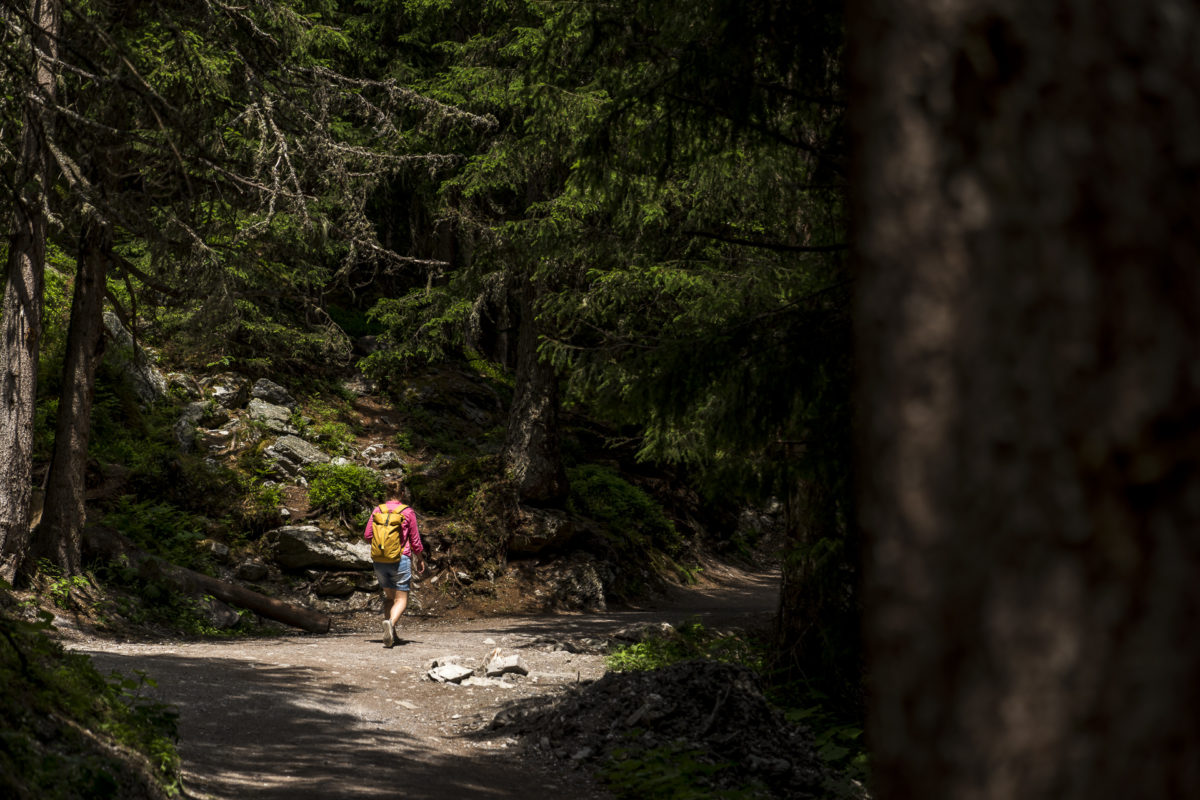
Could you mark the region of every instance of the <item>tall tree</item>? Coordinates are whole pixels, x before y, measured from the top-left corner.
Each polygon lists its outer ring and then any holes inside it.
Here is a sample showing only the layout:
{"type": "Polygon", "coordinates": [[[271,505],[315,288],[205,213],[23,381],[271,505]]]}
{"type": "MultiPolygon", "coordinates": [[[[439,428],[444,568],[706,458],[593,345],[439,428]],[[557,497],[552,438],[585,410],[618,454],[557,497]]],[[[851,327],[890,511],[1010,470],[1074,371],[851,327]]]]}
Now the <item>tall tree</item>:
{"type": "MultiPolygon", "coordinates": [[[[562,190],[571,153],[572,115],[590,101],[566,98],[551,112],[528,73],[532,62],[544,56],[548,33],[546,21],[563,13],[558,5],[514,2],[448,6],[436,1],[387,6],[388,13],[372,18],[370,27],[378,38],[393,30],[406,30],[406,45],[422,47],[436,56],[419,74],[420,86],[433,95],[499,120],[497,130],[466,142],[475,153],[455,174],[438,185],[437,218],[466,244],[436,282],[414,287],[405,298],[384,297],[372,312],[388,326],[387,350],[376,355],[367,367],[382,376],[394,371],[393,363],[416,357],[434,359],[470,344],[469,322],[494,308],[508,323],[497,339],[514,344],[510,350],[516,385],[500,459],[521,501],[552,506],[565,498],[568,487],[559,441],[560,373],[540,352],[548,331],[540,317],[542,300],[559,282],[545,270],[546,249],[532,244],[542,234],[543,206],[562,190]]],[[[412,73],[409,63],[399,67],[412,73]]]]}
{"type": "Polygon", "coordinates": [[[1200,340],[1197,207],[1200,200],[1200,49],[1200,9],[1171,1],[857,1],[850,8],[859,268],[857,311],[862,525],[865,531],[872,758],[877,798],[1095,798],[1200,797],[1200,646],[1192,632],[1200,611],[1200,464],[1196,450],[1200,384],[1195,362],[1200,340]]]}
{"type": "MultiPolygon", "coordinates": [[[[313,326],[322,320],[318,296],[339,270],[406,263],[409,259],[380,245],[363,210],[375,184],[398,165],[417,161],[434,170],[445,156],[406,148],[407,128],[450,118],[488,124],[389,82],[347,75],[334,69],[350,45],[344,33],[326,23],[323,3],[272,2],[244,8],[216,3],[115,5],[72,1],[63,31],[62,97],[45,108],[57,120],[57,133],[47,144],[61,171],[65,192],[44,197],[66,224],[79,230],[78,268],[57,437],[39,546],[67,571],[78,568],[92,381],[102,344],[101,316],[106,274],[112,266],[124,276],[132,298],[164,292],[193,301],[186,310],[229,338],[223,346],[261,347],[264,329],[313,326]]],[[[344,342],[326,316],[322,338],[333,342],[317,353],[334,357],[344,342]]]]}
{"type": "MultiPolygon", "coordinates": [[[[19,152],[3,159],[11,168],[6,175],[10,214],[2,324],[3,372],[0,376],[0,578],[12,582],[28,547],[29,533],[34,420],[45,261],[47,194],[51,179],[50,128],[52,117],[48,108],[54,104],[58,37],[62,16],[61,0],[33,0],[23,9],[5,4],[0,10],[0,21],[7,26],[1,65],[16,86],[6,87],[16,95],[21,115],[19,152]]],[[[15,121],[10,117],[0,122],[7,128],[15,121]]]]}
{"type": "Polygon", "coordinates": [[[784,498],[788,531],[777,640],[780,672],[803,678],[854,703],[861,699],[858,636],[857,554],[850,498],[850,387],[849,280],[846,263],[841,4],[824,2],[664,0],[653,3],[610,3],[559,22],[550,41],[568,76],[603,99],[581,138],[568,188],[545,214],[567,242],[553,264],[578,264],[580,274],[543,303],[558,325],[546,346],[582,397],[643,429],[643,457],[681,461],[699,469],[724,503],[784,498]]]}

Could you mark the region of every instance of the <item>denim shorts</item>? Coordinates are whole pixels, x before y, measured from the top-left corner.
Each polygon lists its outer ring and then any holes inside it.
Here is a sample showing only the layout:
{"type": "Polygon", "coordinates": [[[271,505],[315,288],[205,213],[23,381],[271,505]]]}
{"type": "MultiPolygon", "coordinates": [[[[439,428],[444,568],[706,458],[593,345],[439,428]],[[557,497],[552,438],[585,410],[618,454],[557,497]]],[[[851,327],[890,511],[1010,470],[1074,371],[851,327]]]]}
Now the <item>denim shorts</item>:
{"type": "Polygon", "coordinates": [[[411,558],[406,555],[401,557],[401,561],[393,563],[375,562],[374,567],[379,583],[382,588],[408,592],[410,588],[411,572],[411,558]]]}

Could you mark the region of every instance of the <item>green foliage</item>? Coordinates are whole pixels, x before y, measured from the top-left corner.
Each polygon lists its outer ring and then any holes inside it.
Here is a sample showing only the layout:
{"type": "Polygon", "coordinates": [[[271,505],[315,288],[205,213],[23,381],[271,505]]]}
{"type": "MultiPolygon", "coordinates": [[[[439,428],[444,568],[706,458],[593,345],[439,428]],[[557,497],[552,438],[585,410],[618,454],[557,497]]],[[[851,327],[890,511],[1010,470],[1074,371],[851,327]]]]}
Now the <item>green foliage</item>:
{"type": "Polygon", "coordinates": [[[109,604],[112,610],[128,624],[166,629],[177,635],[214,638],[233,637],[250,632],[249,622],[254,617],[240,610],[241,623],[231,628],[216,628],[209,620],[200,598],[181,592],[178,585],[167,578],[142,575],[120,559],[95,565],[95,574],[111,597],[109,604]]]}
{"type": "Polygon", "coordinates": [[[869,782],[869,756],[864,739],[864,731],[861,721],[847,722],[831,712],[826,704],[817,703],[803,708],[785,708],[786,719],[795,724],[802,724],[812,730],[818,757],[830,768],[830,774],[836,776],[825,787],[831,798],[847,798],[862,797],[861,791],[855,788],[854,783],[863,786],[869,782]]]}
{"type": "Polygon", "coordinates": [[[326,310],[330,317],[348,337],[355,338],[371,335],[376,335],[382,332],[382,327],[371,320],[365,312],[336,305],[327,305],[326,310]]]}
{"type": "MultiPolygon", "coordinates": [[[[706,659],[738,664],[748,667],[766,678],[769,700],[780,708],[790,723],[804,725],[812,731],[818,757],[825,762],[834,778],[825,787],[830,798],[861,797],[860,787],[868,781],[868,757],[863,735],[863,721],[805,683],[771,684],[769,644],[757,639],[712,632],[696,621],[691,621],[664,635],[651,635],[641,641],[615,649],[606,656],[606,668],[612,671],[657,670],[683,661],[706,659]]],[[[685,768],[688,758],[678,766],[663,760],[657,751],[612,764],[604,773],[619,796],[635,797],[639,779],[647,781],[645,791],[686,792],[682,794],[648,794],[644,796],[681,797],[709,797],[693,782],[701,774],[685,768]],[[688,791],[701,792],[692,796],[688,791]]]]}
{"type": "Polygon", "coordinates": [[[412,493],[414,502],[430,512],[445,513],[465,510],[470,507],[476,492],[484,485],[495,480],[499,474],[499,460],[494,456],[459,457],[453,460],[436,462],[427,469],[412,473],[406,481],[412,493]]]}
{"type": "Polygon", "coordinates": [[[363,516],[365,522],[365,511],[383,495],[385,487],[378,473],[368,468],[355,465],[313,464],[305,469],[309,480],[308,495],[312,507],[335,514],[363,516]]]}
{"type": "Polygon", "coordinates": [[[70,608],[72,590],[86,590],[91,584],[87,577],[82,575],[63,575],[60,568],[45,559],[39,559],[37,566],[37,574],[40,581],[45,583],[46,593],[57,607],[64,609],[70,608]]]}
{"type": "Polygon", "coordinates": [[[606,668],[617,672],[660,669],[682,661],[704,659],[739,664],[761,672],[765,663],[765,643],[738,635],[718,634],[708,630],[700,622],[692,621],[679,626],[669,635],[648,637],[642,641],[615,649],[606,656],[606,668]]]}
{"type": "Polygon", "coordinates": [[[176,716],[174,711],[143,696],[142,691],[149,681],[144,675],[126,679],[114,673],[106,680],[83,654],[66,652],[46,635],[51,616],[42,612],[35,623],[16,617],[13,601],[5,589],[0,589],[0,683],[5,689],[0,695],[0,794],[12,798],[116,798],[144,795],[138,784],[157,783],[170,795],[179,791],[180,764],[174,743],[176,736],[176,716]],[[148,760],[148,771],[133,760],[119,760],[111,747],[100,746],[79,729],[90,730],[102,740],[129,748],[148,760]]]}
{"type": "Polygon", "coordinates": [[[402,297],[379,299],[368,314],[368,318],[382,329],[381,343],[384,347],[359,362],[363,372],[383,386],[393,388],[400,385],[400,376],[414,366],[439,362],[461,351],[465,324],[473,306],[468,299],[455,296],[442,288],[417,289],[402,297]]]}
{"type": "Polygon", "coordinates": [[[704,759],[702,751],[690,748],[683,744],[673,743],[646,750],[632,748],[615,750],[613,759],[600,772],[602,779],[620,800],[725,800],[752,800],[770,795],[755,786],[735,790],[723,789],[718,793],[708,787],[710,777],[731,767],[731,763],[711,763],[704,759]]]}
{"type": "Polygon", "coordinates": [[[277,484],[257,483],[252,493],[252,501],[259,510],[266,511],[275,511],[283,504],[284,496],[282,487],[277,484]]]}
{"type": "Polygon", "coordinates": [[[305,411],[311,418],[298,408],[291,414],[290,423],[297,428],[302,436],[315,440],[325,452],[335,456],[348,455],[354,453],[354,448],[357,425],[345,421],[350,416],[345,405],[320,399],[312,399],[306,404],[305,411]]]}
{"type": "Polygon", "coordinates": [[[122,533],[141,549],[174,563],[202,571],[210,565],[199,552],[196,544],[205,537],[206,519],[169,503],[157,500],[139,500],[127,495],[118,499],[105,517],[105,524],[122,533]]]}
{"type": "Polygon", "coordinates": [[[353,431],[346,423],[335,421],[327,421],[316,424],[312,427],[311,431],[316,441],[325,451],[335,455],[347,455],[352,453],[355,439],[353,431]]]}
{"type": "Polygon", "coordinates": [[[155,483],[175,469],[170,465],[178,463],[178,443],[174,440],[172,427],[177,417],[177,410],[166,403],[143,409],[121,372],[105,360],[97,371],[92,410],[92,425],[89,440],[89,455],[102,462],[122,465],[132,473],[133,480],[155,483]]]}
{"type": "Polygon", "coordinates": [[[683,541],[659,505],[645,492],[628,482],[612,469],[597,465],[585,465],[567,471],[572,493],[568,500],[568,507],[571,511],[602,523],[609,538],[622,550],[660,550],[673,557],[682,551],[683,541]]]}

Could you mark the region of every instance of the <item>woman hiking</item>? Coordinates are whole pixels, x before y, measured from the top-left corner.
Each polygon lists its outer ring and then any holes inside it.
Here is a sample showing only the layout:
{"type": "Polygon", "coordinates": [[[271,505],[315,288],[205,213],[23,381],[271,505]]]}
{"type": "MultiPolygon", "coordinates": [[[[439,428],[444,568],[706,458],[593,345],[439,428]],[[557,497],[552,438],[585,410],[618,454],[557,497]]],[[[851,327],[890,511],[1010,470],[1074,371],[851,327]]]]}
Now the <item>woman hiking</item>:
{"type": "Polygon", "coordinates": [[[423,547],[418,529],[415,511],[399,499],[404,490],[402,482],[394,481],[387,485],[389,499],[374,508],[369,518],[364,533],[364,538],[371,542],[371,554],[376,574],[384,595],[383,646],[390,649],[396,642],[396,627],[407,606],[413,565],[420,576],[425,570],[423,547]]]}

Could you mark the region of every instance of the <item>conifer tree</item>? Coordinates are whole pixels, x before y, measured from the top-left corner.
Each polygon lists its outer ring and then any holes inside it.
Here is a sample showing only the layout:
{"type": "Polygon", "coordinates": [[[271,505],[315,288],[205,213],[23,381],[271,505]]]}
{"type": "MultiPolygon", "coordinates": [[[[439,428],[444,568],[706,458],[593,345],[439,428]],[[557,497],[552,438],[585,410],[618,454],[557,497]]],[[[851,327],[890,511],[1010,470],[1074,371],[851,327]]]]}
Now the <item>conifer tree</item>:
{"type": "MultiPolygon", "coordinates": [[[[102,345],[101,298],[109,270],[124,276],[135,297],[166,293],[213,329],[237,337],[236,319],[267,315],[272,305],[293,309],[293,319],[321,322],[331,347],[315,355],[338,358],[349,351],[318,303],[319,292],[340,273],[372,264],[393,267],[410,259],[380,245],[363,209],[375,183],[399,164],[420,161],[432,169],[450,157],[407,149],[405,128],[438,120],[485,126],[491,123],[416,94],[395,83],[350,75],[333,68],[350,45],[344,34],[324,21],[330,10],[319,4],[279,2],[243,7],[210,2],[180,6],[169,3],[121,5],[69,2],[62,37],[63,97],[46,109],[56,122],[56,135],[46,142],[61,175],[62,194],[47,197],[66,229],[78,231],[77,276],[60,419],[39,548],[68,571],[77,567],[83,515],[83,465],[86,455],[92,378],[102,345]]],[[[132,315],[109,296],[126,320],[132,315]]]]}

